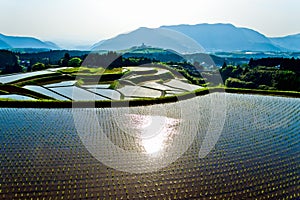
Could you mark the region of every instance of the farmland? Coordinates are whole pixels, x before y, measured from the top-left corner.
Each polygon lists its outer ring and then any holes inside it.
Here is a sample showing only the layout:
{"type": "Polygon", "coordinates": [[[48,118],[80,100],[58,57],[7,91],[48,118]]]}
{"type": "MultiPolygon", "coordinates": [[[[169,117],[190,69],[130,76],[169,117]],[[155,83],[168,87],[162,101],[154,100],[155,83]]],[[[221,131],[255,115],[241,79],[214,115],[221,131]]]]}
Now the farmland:
{"type": "Polygon", "coordinates": [[[126,67],[110,69],[78,67],[69,67],[53,68],[36,72],[19,73],[10,75],[4,75],[0,77],[0,99],[8,99],[17,100],[21,99],[34,100],[43,99],[65,101],[93,101],[134,99],[151,98],[158,98],[168,96],[172,96],[202,88],[201,86],[189,84],[187,79],[178,73],[174,74],[174,69],[173,71],[165,66],[158,64],[149,64],[149,67],[126,67]]]}
{"type": "Polygon", "coordinates": [[[223,199],[300,199],[300,152],[300,99],[279,97],[235,94],[215,93],[174,103],[128,108],[75,108],[71,109],[21,108],[0,108],[1,117],[0,122],[0,199],[89,199],[223,199]],[[149,123],[149,120],[164,128],[155,130],[145,128],[145,124],[149,123]],[[158,149],[149,151],[149,145],[158,149]],[[157,147],[156,136],[161,141],[157,147]],[[105,144],[99,138],[106,138],[105,144]],[[160,135],[147,135],[156,132],[160,135]],[[113,152],[122,152],[121,156],[113,152]],[[203,150],[208,152],[201,156],[203,150]],[[221,129],[211,129],[217,126],[221,129]],[[107,158],[100,157],[107,154],[107,158]]]}

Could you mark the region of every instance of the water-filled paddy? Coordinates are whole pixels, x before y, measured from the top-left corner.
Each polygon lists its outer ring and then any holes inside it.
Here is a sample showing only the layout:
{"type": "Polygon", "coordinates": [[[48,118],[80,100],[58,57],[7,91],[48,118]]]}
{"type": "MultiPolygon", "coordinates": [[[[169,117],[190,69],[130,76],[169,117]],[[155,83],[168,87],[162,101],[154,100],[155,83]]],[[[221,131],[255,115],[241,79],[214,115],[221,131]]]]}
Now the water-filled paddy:
{"type": "Polygon", "coordinates": [[[262,96],[215,93],[172,104],[130,108],[64,109],[27,109],[1,108],[0,127],[0,169],[1,199],[37,198],[68,199],[110,199],[139,199],[143,198],[150,199],[199,199],[203,198],[222,199],[295,199],[300,197],[300,180],[299,176],[300,168],[300,99],[262,96]],[[98,157],[106,154],[106,158],[98,157]],[[98,146],[103,143],[107,146],[98,146]]]}
{"type": "Polygon", "coordinates": [[[25,73],[21,73],[9,75],[6,75],[0,76],[0,83],[5,84],[9,83],[23,79],[27,78],[32,77],[43,75],[51,74],[56,73],[51,71],[45,70],[42,71],[31,72],[25,73]]]}
{"type": "Polygon", "coordinates": [[[92,93],[87,90],[74,86],[67,86],[65,87],[57,87],[49,88],[49,90],[53,91],[68,98],[72,100],[79,101],[95,101],[104,100],[108,100],[110,99],[97,95],[96,93],[92,93]]]}
{"type": "Polygon", "coordinates": [[[71,100],[69,99],[64,97],[46,88],[41,86],[31,85],[26,85],[28,86],[24,86],[23,88],[39,93],[53,98],[59,100],[71,100]]]}
{"type": "Polygon", "coordinates": [[[4,99],[17,100],[35,100],[34,98],[27,96],[15,94],[8,94],[6,95],[0,95],[0,98],[4,99]]]}

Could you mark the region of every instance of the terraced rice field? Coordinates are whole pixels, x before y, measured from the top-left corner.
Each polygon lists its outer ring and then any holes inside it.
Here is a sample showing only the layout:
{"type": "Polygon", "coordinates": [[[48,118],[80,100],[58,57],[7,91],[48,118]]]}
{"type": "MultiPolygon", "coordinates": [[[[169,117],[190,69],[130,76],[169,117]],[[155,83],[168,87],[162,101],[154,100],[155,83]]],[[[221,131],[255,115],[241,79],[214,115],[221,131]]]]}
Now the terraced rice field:
{"type": "Polygon", "coordinates": [[[162,96],[162,92],[157,90],[153,90],[151,89],[145,88],[138,86],[131,86],[127,85],[119,89],[116,90],[118,91],[124,95],[124,96],[128,97],[132,97],[134,98],[139,97],[143,97],[158,98],[162,96]]]}
{"type": "Polygon", "coordinates": [[[191,91],[196,90],[202,88],[199,86],[186,83],[183,82],[175,79],[173,79],[168,82],[164,83],[164,85],[174,88],[181,89],[183,89],[187,91],[191,91]]]}
{"type": "MultiPolygon", "coordinates": [[[[66,68],[62,67],[63,68],[56,68],[35,72],[22,73],[0,76],[0,84],[15,84],[16,87],[23,86],[23,88],[28,90],[21,90],[26,96],[26,91],[31,92],[35,92],[34,98],[38,98],[53,99],[63,101],[71,100],[76,101],[86,101],[117,100],[143,98],[158,98],[166,96],[172,96],[186,92],[191,92],[202,87],[188,83],[186,78],[176,76],[170,71],[166,69],[153,67],[127,67],[122,70],[125,71],[130,71],[119,79],[115,80],[116,77],[110,74],[111,83],[114,80],[119,82],[118,89],[110,89],[111,84],[96,84],[88,81],[83,85],[76,84],[80,78],[77,80],[70,80],[70,75],[63,74],[59,75],[57,72],[66,68]],[[52,75],[50,82],[48,77],[43,77],[43,75],[47,76],[52,75]],[[57,81],[53,80],[57,74],[57,81]]],[[[4,98],[30,100],[24,96],[22,98],[17,95],[16,91],[12,90],[6,91],[10,95],[0,96],[0,98],[4,98]]]]}
{"type": "Polygon", "coordinates": [[[118,91],[109,89],[94,88],[91,88],[87,89],[87,90],[92,92],[96,94],[98,94],[109,99],[114,100],[120,100],[122,98],[120,93],[118,91]]]}
{"type": "Polygon", "coordinates": [[[17,100],[35,100],[34,98],[22,95],[14,94],[8,94],[6,95],[0,95],[0,98],[4,99],[17,100]]]}
{"type": "Polygon", "coordinates": [[[53,87],[63,87],[70,86],[74,86],[77,81],[64,81],[62,82],[51,84],[44,85],[44,87],[50,88],[53,87]]]}
{"type": "Polygon", "coordinates": [[[46,88],[41,86],[31,85],[26,85],[28,86],[24,86],[23,88],[36,92],[37,92],[44,95],[51,97],[58,100],[71,100],[67,98],[62,96],[61,95],[54,92],[46,88]]]}
{"type": "Polygon", "coordinates": [[[6,75],[0,76],[0,83],[5,84],[9,83],[23,79],[37,76],[50,74],[54,74],[56,72],[52,71],[45,70],[41,71],[31,72],[25,73],[21,73],[9,75],[6,75]]]}
{"type": "Polygon", "coordinates": [[[175,103],[132,108],[58,109],[28,109],[0,108],[0,199],[98,199],[300,199],[300,99],[264,96],[215,93],[175,103]]]}
{"type": "Polygon", "coordinates": [[[68,86],[66,87],[58,87],[50,88],[48,89],[72,100],[79,101],[93,101],[106,100],[110,100],[104,97],[88,91],[84,89],[74,86],[68,86]]]}

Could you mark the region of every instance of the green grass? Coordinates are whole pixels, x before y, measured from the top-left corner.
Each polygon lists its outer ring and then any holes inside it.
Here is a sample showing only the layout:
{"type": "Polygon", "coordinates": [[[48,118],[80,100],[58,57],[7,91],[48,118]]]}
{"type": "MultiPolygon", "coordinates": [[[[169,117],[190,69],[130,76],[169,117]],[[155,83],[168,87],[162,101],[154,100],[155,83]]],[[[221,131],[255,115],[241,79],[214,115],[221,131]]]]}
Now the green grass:
{"type": "Polygon", "coordinates": [[[142,75],[138,77],[132,78],[130,78],[130,81],[136,84],[143,83],[141,82],[154,81],[156,80],[161,81],[161,80],[166,81],[172,79],[174,79],[174,75],[170,72],[166,72],[168,73],[165,73],[157,75],[153,74],[155,75],[142,75]]]}
{"type": "Polygon", "coordinates": [[[69,68],[61,70],[58,72],[65,74],[79,75],[92,74],[102,75],[103,74],[119,74],[123,73],[123,69],[122,68],[106,69],[105,69],[101,67],[96,68],[82,67],[72,67],[74,68],[69,68]]]}
{"type": "Polygon", "coordinates": [[[252,89],[234,88],[224,88],[225,92],[229,93],[233,93],[250,94],[268,95],[274,96],[278,96],[293,97],[300,98],[300,92],[292,91],[288,91],[272,90],[268,90],[252,89]]]}
{"type": "Polygon", "coordinates": [[[0,90],[0,95],[5,95],[10,93],[4,90],[0,90]]]}
{"type": "Polygon", "coordinates": [[[121,78],[122,76],[122,74],[105,74],[101,75],[93,74],[79,74],[73,77],[73,78],[78,80],[79,79],[83,80],[85,84],[96,84],[106,82],[112,82],[121,78]]]}
{"type": "Polygon", "coordinates": [[[121,85],[119,81],[117,80],[114,81],[110,84],[109,89],[117,89],[121,87],[121,85]]]}

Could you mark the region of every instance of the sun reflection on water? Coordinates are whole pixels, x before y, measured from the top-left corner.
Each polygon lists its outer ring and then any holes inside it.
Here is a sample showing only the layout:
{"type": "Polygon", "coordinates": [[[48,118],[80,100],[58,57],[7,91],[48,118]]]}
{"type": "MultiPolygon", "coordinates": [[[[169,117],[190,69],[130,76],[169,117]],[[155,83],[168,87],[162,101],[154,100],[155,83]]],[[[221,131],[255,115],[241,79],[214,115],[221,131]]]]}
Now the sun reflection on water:
{"type": "Polygon", "coordinates": [[[164,144],[165,136],[164,136],[161,134],[159,135],[149,139],[143,139],[141,142],[145,150],[148,154],[153,154],[158,152],[163,149],[164,144]]]}
{"type": "Polygon", "coordinates": [[[180,121],[179,119],[170,118],[163,116],[142,115],[134,114],[129,114],[128,116],[131,122],[130,125],[132,129],[136,132],[136,137],[138,142],[144,149],[145,153],[154,156],[159,154],[159,152],[164,150],[178,131],[177,129],[180,121]]]}

